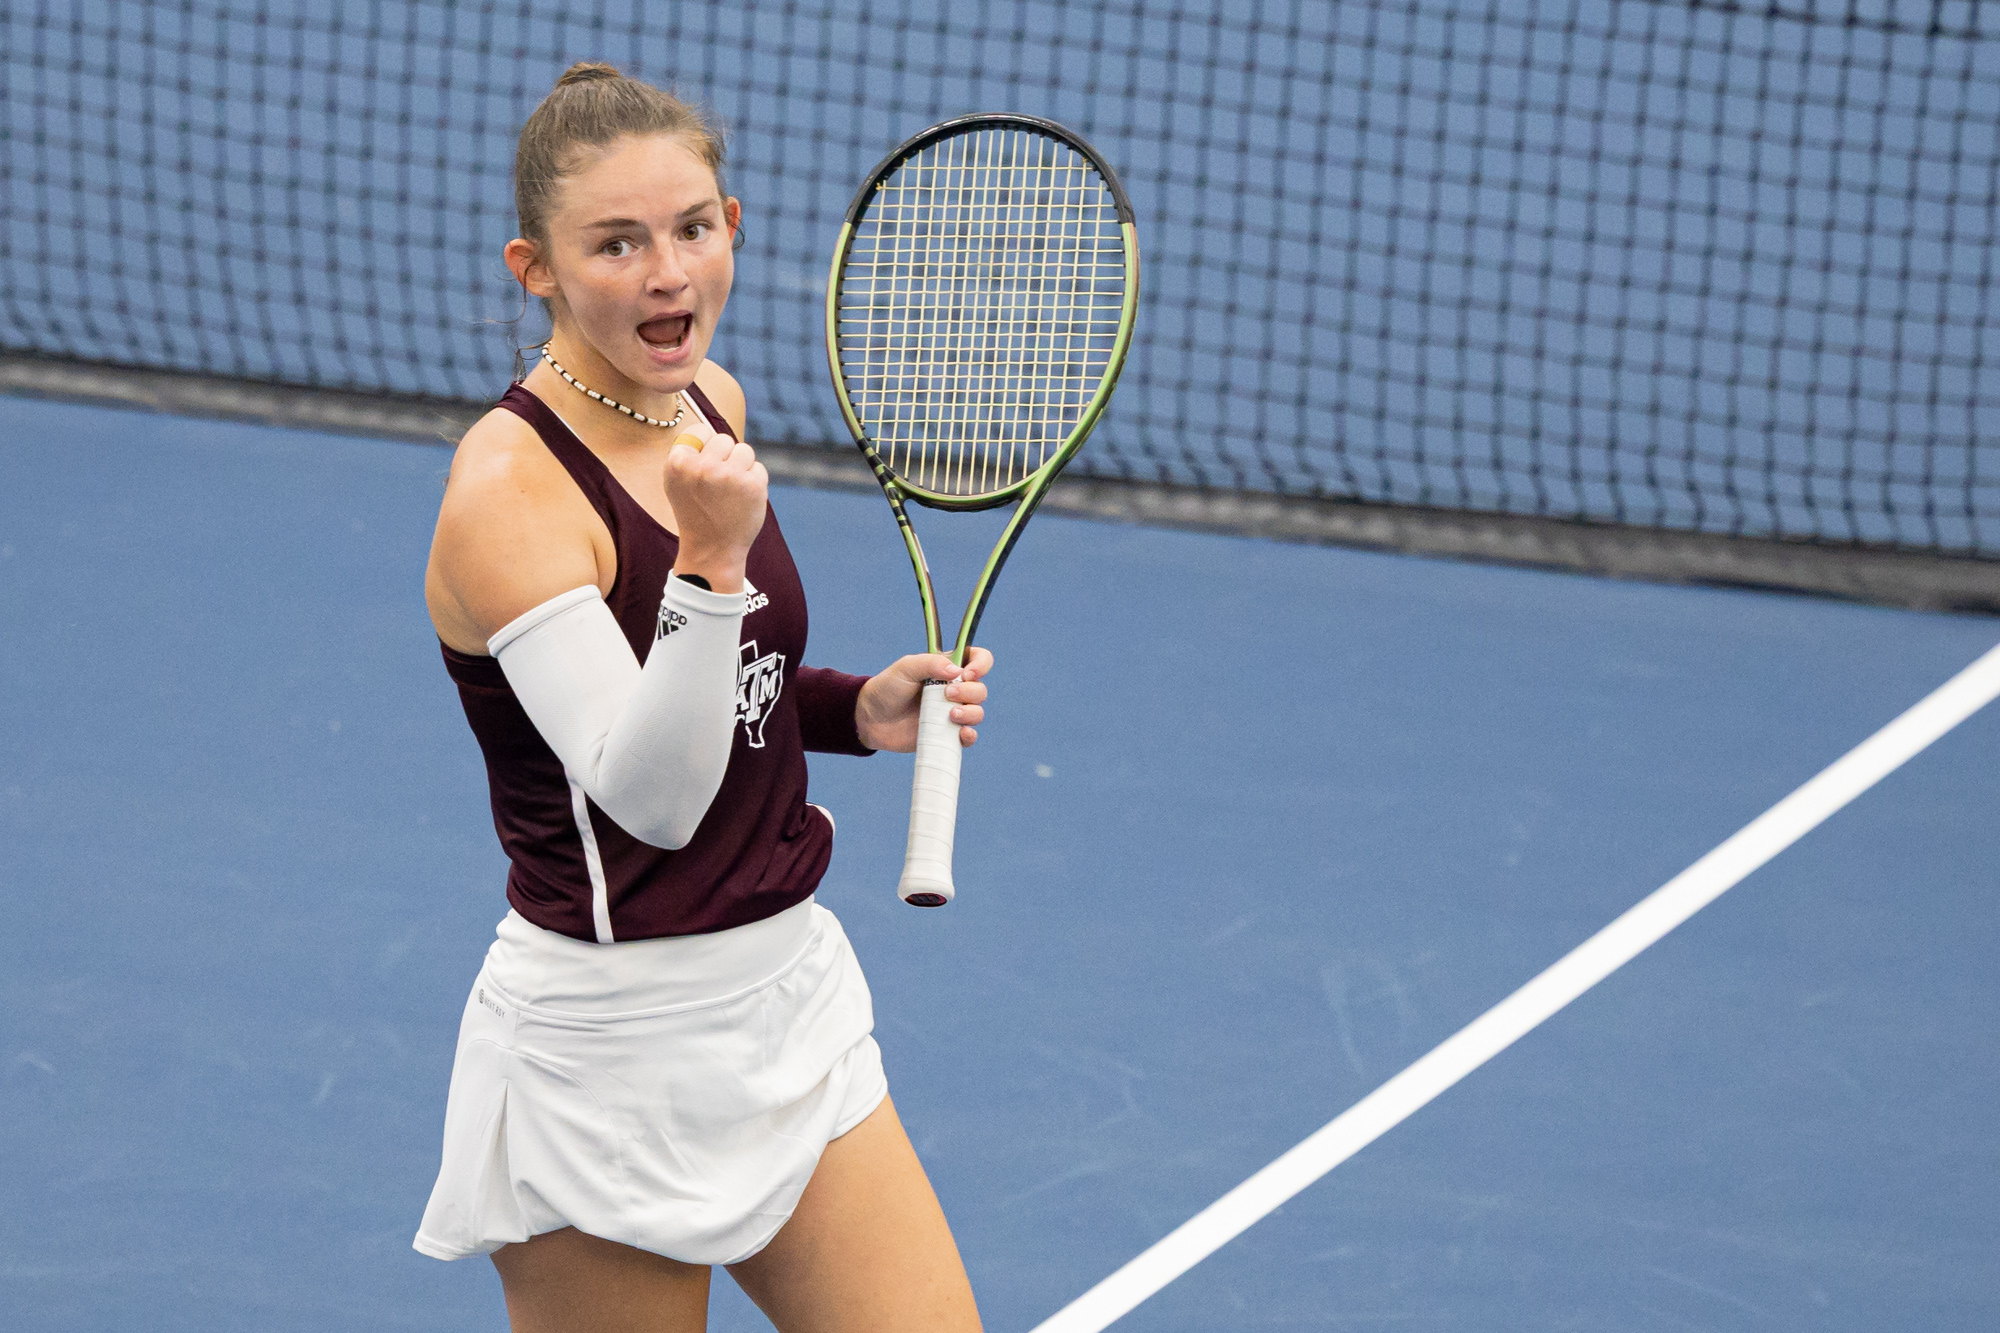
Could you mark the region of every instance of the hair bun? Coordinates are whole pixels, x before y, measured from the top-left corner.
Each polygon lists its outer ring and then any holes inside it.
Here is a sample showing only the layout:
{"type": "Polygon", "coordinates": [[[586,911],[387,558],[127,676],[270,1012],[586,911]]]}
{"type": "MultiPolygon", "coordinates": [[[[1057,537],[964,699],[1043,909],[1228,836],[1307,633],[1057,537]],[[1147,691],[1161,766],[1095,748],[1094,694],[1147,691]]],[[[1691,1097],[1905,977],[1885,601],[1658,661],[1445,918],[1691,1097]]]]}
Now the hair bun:
{"type": "Polygon", "coordinates": [[[595,81],[614,80],[623,77],[615,66],[606,63],[585,61],[575,63],[564,72],[554,86],[558,88],[595,81]]]}

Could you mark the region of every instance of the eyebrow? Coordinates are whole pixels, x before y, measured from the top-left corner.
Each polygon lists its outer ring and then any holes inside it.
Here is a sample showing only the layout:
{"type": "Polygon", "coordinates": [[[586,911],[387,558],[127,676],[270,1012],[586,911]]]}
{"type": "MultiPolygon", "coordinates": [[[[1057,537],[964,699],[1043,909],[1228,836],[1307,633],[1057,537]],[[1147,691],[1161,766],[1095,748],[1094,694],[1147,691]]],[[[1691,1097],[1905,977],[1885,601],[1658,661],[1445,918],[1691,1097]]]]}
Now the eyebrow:
{"type": "MultiPolygon", "coordinates": [[[[641,229],[647,224],[636,219],[619,217],[599,220],[583,225],[585,230],[641,229]]],[[[705,200],[681,211],[677,218],[684,219],[719,205],[722,201],[718,197],[705,200]]]]}

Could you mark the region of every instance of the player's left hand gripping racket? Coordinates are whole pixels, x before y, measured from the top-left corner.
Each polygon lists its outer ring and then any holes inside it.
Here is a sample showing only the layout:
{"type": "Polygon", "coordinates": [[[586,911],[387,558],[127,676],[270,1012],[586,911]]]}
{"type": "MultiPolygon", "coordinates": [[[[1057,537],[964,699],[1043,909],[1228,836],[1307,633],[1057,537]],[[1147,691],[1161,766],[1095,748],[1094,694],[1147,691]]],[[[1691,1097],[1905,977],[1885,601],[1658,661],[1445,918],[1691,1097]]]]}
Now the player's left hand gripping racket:
{"type": "MultiPolygon", "coordinates": [[[[1131,206],[1113,172],[1082,139],[1055,123],[1025,116],[981,114],[948,121],[908,139],[874,169],[848,210],[832,265],[826,311],[829,364],[843,414],[891,505],[916,572],[930,652],[945,651],[932,581],[904,502],[950,511],[982,510],[1014,501],[1018,505],[978,578],[950,655],[961,666],[996,576],[1051,482],[1082,445],[1107,404],[1129,347],[1138,299],[1139,255],[1131,206]]],[[[962,749],[941,682],[929,682],[922,692],[909,838],[899,895],[914,906],[941,906],[954,896],[951,865],[962,749]]]]}

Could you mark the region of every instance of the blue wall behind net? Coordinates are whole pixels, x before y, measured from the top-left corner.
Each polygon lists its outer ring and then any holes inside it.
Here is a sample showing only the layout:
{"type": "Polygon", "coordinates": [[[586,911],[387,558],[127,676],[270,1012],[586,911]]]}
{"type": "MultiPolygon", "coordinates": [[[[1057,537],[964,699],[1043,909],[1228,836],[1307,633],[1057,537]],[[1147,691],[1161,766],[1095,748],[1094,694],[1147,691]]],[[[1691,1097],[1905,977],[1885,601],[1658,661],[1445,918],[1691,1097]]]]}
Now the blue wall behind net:
{"type": "Polygon", "coordinates": [[[746,382],[756,439],[846,447],[825,372],[820,305],[841,210],[866,169],[900,138],[952,113],[1013,109],[1054,117],[1082,131],[1122,174],[1137,208],[1147,268],[1139,340],[1110,414],[1079,468],[1151,480],[2000,554],[2000,403],[1992,308],[2000,200],[2000,5],[1846,0],[1759,5],[1521,0],[1156,5],[1061,3],[404,4],[8,3],[0,11],[0,344],[8,349],[312,385],[491,399],[508,381],[515,346],[540,334],[498,258],[513,229],[509,172],[517,127],[570,61],[601,58],[708,103],[732,132],[729,186],[745,203],[748,241],[717,356],[746,382]]]}

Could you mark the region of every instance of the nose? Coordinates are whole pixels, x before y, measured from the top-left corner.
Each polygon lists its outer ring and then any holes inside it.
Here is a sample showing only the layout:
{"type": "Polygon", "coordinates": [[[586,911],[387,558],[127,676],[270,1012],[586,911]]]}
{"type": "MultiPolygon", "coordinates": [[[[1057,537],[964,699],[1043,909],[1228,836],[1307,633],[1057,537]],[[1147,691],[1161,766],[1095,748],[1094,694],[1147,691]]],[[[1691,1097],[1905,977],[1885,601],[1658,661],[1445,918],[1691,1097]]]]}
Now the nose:
{"type": "Polygon", "coordinates": [[[688,280],[677,245],[668,244],[651,247],[656,261],[650,266],[647,275],[647,288],[650,293],[669,295],[688,287],[688,280]]]}

